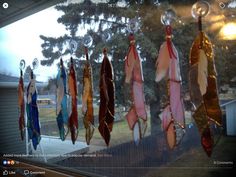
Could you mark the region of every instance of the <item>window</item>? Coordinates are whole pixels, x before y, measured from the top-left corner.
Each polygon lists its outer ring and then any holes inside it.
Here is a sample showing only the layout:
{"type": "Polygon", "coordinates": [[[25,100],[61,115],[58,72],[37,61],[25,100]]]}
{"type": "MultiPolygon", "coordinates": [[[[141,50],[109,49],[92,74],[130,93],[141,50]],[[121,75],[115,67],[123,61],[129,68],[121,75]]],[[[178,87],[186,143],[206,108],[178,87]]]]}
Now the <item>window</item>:
{"type": "MultiPolygon", "coordinates": [[[[235,137],[228,137],[218,129],[214,129],[215,142],[218,142],[218,136],[222,135],[213,151],[213,157],[206,160],[206,155],[201,146],[201,141],[198,129],[193,118],[193,106],[190,99],[189,76],[189,52],[193,42],[198,33],[198,27],[197,20],[191,17],[191,8],[195,1],[125,1],[74,1],[61,2],[51,7],[52,4],[45,4],[48,8],[41,7],[37,2],[26,2],[21,6],[28,5],[34,12],[38,11],[35,7],[39,7],[40,11],[31,15],[26,12],[22,12],[22,16],[28,16],[21,19],[14,19],[6,21],[7,25],[1,22],[0,35],[0,84],[1,94],[0,113],[1,117],[0,128],[4,146],[1,151],[3,163],[10,161],[36,165],[45,167],[47,176],[47,169],[57,167],[53,170],[74,176],[79,174],[86,176],[157,176],[177,174],[183,168],[187,171],[180,174],[184,176],[194,173],[196,168],[210,168],[201,172],[205,176],[213,170],[222,172],[219,165],[231,169],[235,160],[231,146],[235,141],[235,137]],[[160,19],[166,10],[172,8],[177,15],[172,25],[172,40],[178,52],[181,78],[181,98],[183,98],[185,111],[185,134],[182,141],[172,150],[168,147],[167,138],[168,134],[163,131],[164,122],[161,118],[169,100],[167,79],[155,83],[156,71],[156,61],[162,44],[166,39],[165,28],[160,19]],[[143,85],[147,118],[147,128],[144,137],[137,143],[138,136],[130,129],[126,116],[132,106],[132,85],[125,83],[125,59],[129,50],[129,34],[133,32],[138,56],[141,62],[144,80],[143,85]],[[19,63],[24,58],[23,66],[24,91],[25,103],[28,99],[26,92],[32,69],[36,78],[37,96],[37,103],[39,114],[39,123],[41,138],[35,151],[32,142],[28,140],[32,133],[25,129],[23,142],[21,141],[18,120],[19,116],[17,87],[20,74],[19,63]],[[110,141],[108,146],[98,130],[99,121],[100,92],[101,66],[105,53],[103,48],[106,48],[107,56],[113,67],[115,99],[114,104],[115,110],[113,127],[110,133],[110,141]],[[64,93],[69,120],[73,107],[71,93],[68,89],[68,78],[72,58],[76,74],[76,80],[75,84],[78,90],[76,108],[78,115],[78,137],[73,145],[71,132],[60,132],[58,126],[62,129],[68,130],[67,124],[59,125],[57,118],[62,106],[59,102],[57,86],[60,84],[56,77],[60,67],[60,59],[62,59],[67,77],[64,93]],[[83,98],[84,79],[83,74],[87,62],[86,58],[85,45],[88,50],[88,55],[92,70],[93,92],[93,113],[95,130],[88,146],[86,142],[88,133],[84,127],[83,98]],[[222,155],[219,150],[224,146],[229,150],[222,155]],[[9,132],[10,123],[13,129],[9,132]],[[64,134],[67,134],[62,142],[64,134]]],[[[230,24],[232,29],[236,26],[234,22],[235,12],[234,1],[220,2],[213,0],[209,1],[211,11],[207,18],[202,19],[203,29],[211,39],[215,55],[215,65],[217,72],[217,85],[219,93],[219,101],[221,105],[236,99],[235,77],[236,63],[235,33],[226,26],[230,24]]],[[[0,19],[5,19],[5,15],[18,6],[8,3],[8,8],[4,4],[3,15],[0,14],[0,19]]],[[[226,129],[225,108],[222,106],[224,131],[226,129]]],[[[9,173],[9,166],[3,164],[3,168],[9,173]]],[[[25,117],[28,121],[27,125],[31,125],[26,112],[25,117]]],[[[143,124],[139,124],[141,131],[143,124]]]]}

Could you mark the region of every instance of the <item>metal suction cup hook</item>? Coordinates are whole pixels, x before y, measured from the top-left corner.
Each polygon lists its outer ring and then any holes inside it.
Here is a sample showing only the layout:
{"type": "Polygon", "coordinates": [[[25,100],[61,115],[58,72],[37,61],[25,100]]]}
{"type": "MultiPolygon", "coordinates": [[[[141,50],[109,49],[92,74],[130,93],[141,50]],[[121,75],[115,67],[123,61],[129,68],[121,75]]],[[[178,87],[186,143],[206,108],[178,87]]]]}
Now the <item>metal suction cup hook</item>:
{"type": "Polygon", "coordinates": [[[20,68],[22,71],[25,67],[26,62],[25,61],[23,58],[20,62],[20,68]]]}
{"type": "Polygon", "coordinates": [[[168,26],[166,25],[170,25],[175,19],[176,21],[176,14],[174,10],[173,9],[169,9],[165,11],[161,16],[161,22],[162,24],[168,26]]]}
{"type": "Polygon", "coordinates": [[[34,70],[38,67],[39,63],[38,59],[36,58],[35,58],[32,63],[32,68],[29,69],[31,69],[30,74],[30,78],[33,79],[34,79],[34,75],[33,70],[34,70]]]}
{"type": "Polygon", "coordinates": [[[202,1],[199,1],[194,4],[193,5],[191,11],[193,18],[198,19],[198,25],[199,31],[202,31],[202,17],[203,17],[207,16],[210,10],[210,6],[208,2],[204,1],[200,0],[202,1]]]}
{"type": "Polygon", "coordinates": [[[71,54],[71,55],[76,52],[78,45],[76,41],[72,39],[72,40],[69,41],[69,47],[71,54]]]}
{"type": "Polygon", "coordinates": [[[210,6],[208,2],[206,1],[201,0],[199,1],[194,4],[193,5],[191,10],[192,16],[196,19],[200,18],[198,17],[203,17],[207,16],[210,10],[210,6]]]}
{"type": "Polygon", "coordinates": [[[37,58],[35,58],[32,63],[33,69],[33,70],[37,68],[39,64],[39,62],[37,58]]]}
{"type": "Polygon", "coordinates": [[[130,19],[127,27],[129,32],[129,33],[133,34],[137,32],[139,30],[140,26],[137,18],[132,18],[134,19],[130,19]]]}
{"type": "Polygon", "coordinates": [[[102,35],[102,39],[104,42],[108,42],[111,38],[112,33],[110,29],[107,29],[103,31],[102,35]]]}
{"type": "Polygon", "coordinates": [[[19,66],[20,70],[20,75],[22,78],[23,74],[23,70],[25,67],[25,60],[23,58],[20,62],[19,66]]]}
{"type": "Polygon", "coordinates": [[[82,41],[84,46],[88,48],[92,46],[93,41],[93,37],[92,39],[91,35],[87,34],[83,37],[83,41],[82,41]]]}

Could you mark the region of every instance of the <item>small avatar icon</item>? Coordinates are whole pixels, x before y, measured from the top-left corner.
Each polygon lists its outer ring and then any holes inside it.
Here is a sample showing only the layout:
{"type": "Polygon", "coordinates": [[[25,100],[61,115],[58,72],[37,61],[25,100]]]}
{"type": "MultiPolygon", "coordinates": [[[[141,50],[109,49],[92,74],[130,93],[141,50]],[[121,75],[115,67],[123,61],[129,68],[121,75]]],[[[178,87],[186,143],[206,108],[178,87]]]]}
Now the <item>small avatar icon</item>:
{"type": "Polygon", "coordinates": [[[16,164],[15,163],[14,159],[13,161],[12,159],[10,163],[12,164],[10,165],[12,165],[16,164]]]}
{"type": "Polygon", "coordinates": [[[7,165],[7,161],[5,160],[3,160],[3,165],[7,165]]]}

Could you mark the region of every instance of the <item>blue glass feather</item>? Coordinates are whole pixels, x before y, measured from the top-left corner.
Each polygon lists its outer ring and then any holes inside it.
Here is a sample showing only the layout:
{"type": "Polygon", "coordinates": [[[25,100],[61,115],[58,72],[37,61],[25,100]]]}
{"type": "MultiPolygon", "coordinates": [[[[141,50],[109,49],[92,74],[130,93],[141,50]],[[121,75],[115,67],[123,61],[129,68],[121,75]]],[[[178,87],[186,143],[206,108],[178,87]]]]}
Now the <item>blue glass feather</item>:
{"type": "Polygon", "coordinates": [[[68,132],[68,116],[67,105],[67,101],[66,88],[67,90],[66,83],[67,83],[66,74],[65,70],[63,66],[61,66],[58,72],[57,77],[57,101],[60,101],[56,104],[58,105],[57,116],[57,123],[59,130],[60,139],[64,141],[68,132]]]}
{"type": "Polygon", "coordinates": [[[37,104],[37,93],[35,87],[35,81],[31,80],[27,88],[27,103],[26,107],[28,122],[27,120],[27,125],[29,137],[32,141],[33,146],[35,150],[37,149],[37,145],[38,145],[41,139],[40,129],[39,122],[39,114],[37,104]],[[34,91],[32,92],[31,88],[33,88],[34,91]]]}

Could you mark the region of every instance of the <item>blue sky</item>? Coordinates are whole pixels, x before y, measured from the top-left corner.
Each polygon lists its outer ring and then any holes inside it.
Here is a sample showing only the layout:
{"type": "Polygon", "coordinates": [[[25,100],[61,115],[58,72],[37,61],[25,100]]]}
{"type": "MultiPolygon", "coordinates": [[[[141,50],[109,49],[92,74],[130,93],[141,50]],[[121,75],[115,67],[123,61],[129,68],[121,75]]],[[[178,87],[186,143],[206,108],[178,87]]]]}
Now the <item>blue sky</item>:
{"type": "MultiPolygon", "coordinates": [[[[26,66],[31,65],[34,58],[38,58],[40,61],[44,58],[41,52],[41,45],[43,41],[39,37],[39,35],[43,35],[52,37],[56,37],[61,36],[68,33],[63,25],[57,23],[57,19],[63,14],[55,10],[53,6],[49,8],[30,16],[2,28],[0,28],[0,73],[6,73],[15,76],[19,76],[19,63],[21,59],[25,59],[26,63],[26,66]]],[[[47,78],[55,76],[57,72],[57,67],[55,65],[48,67],[39,65],[39,67],[34,71],[37,77],[37,80],[43,81],[47,81],[47,78]]]]}

